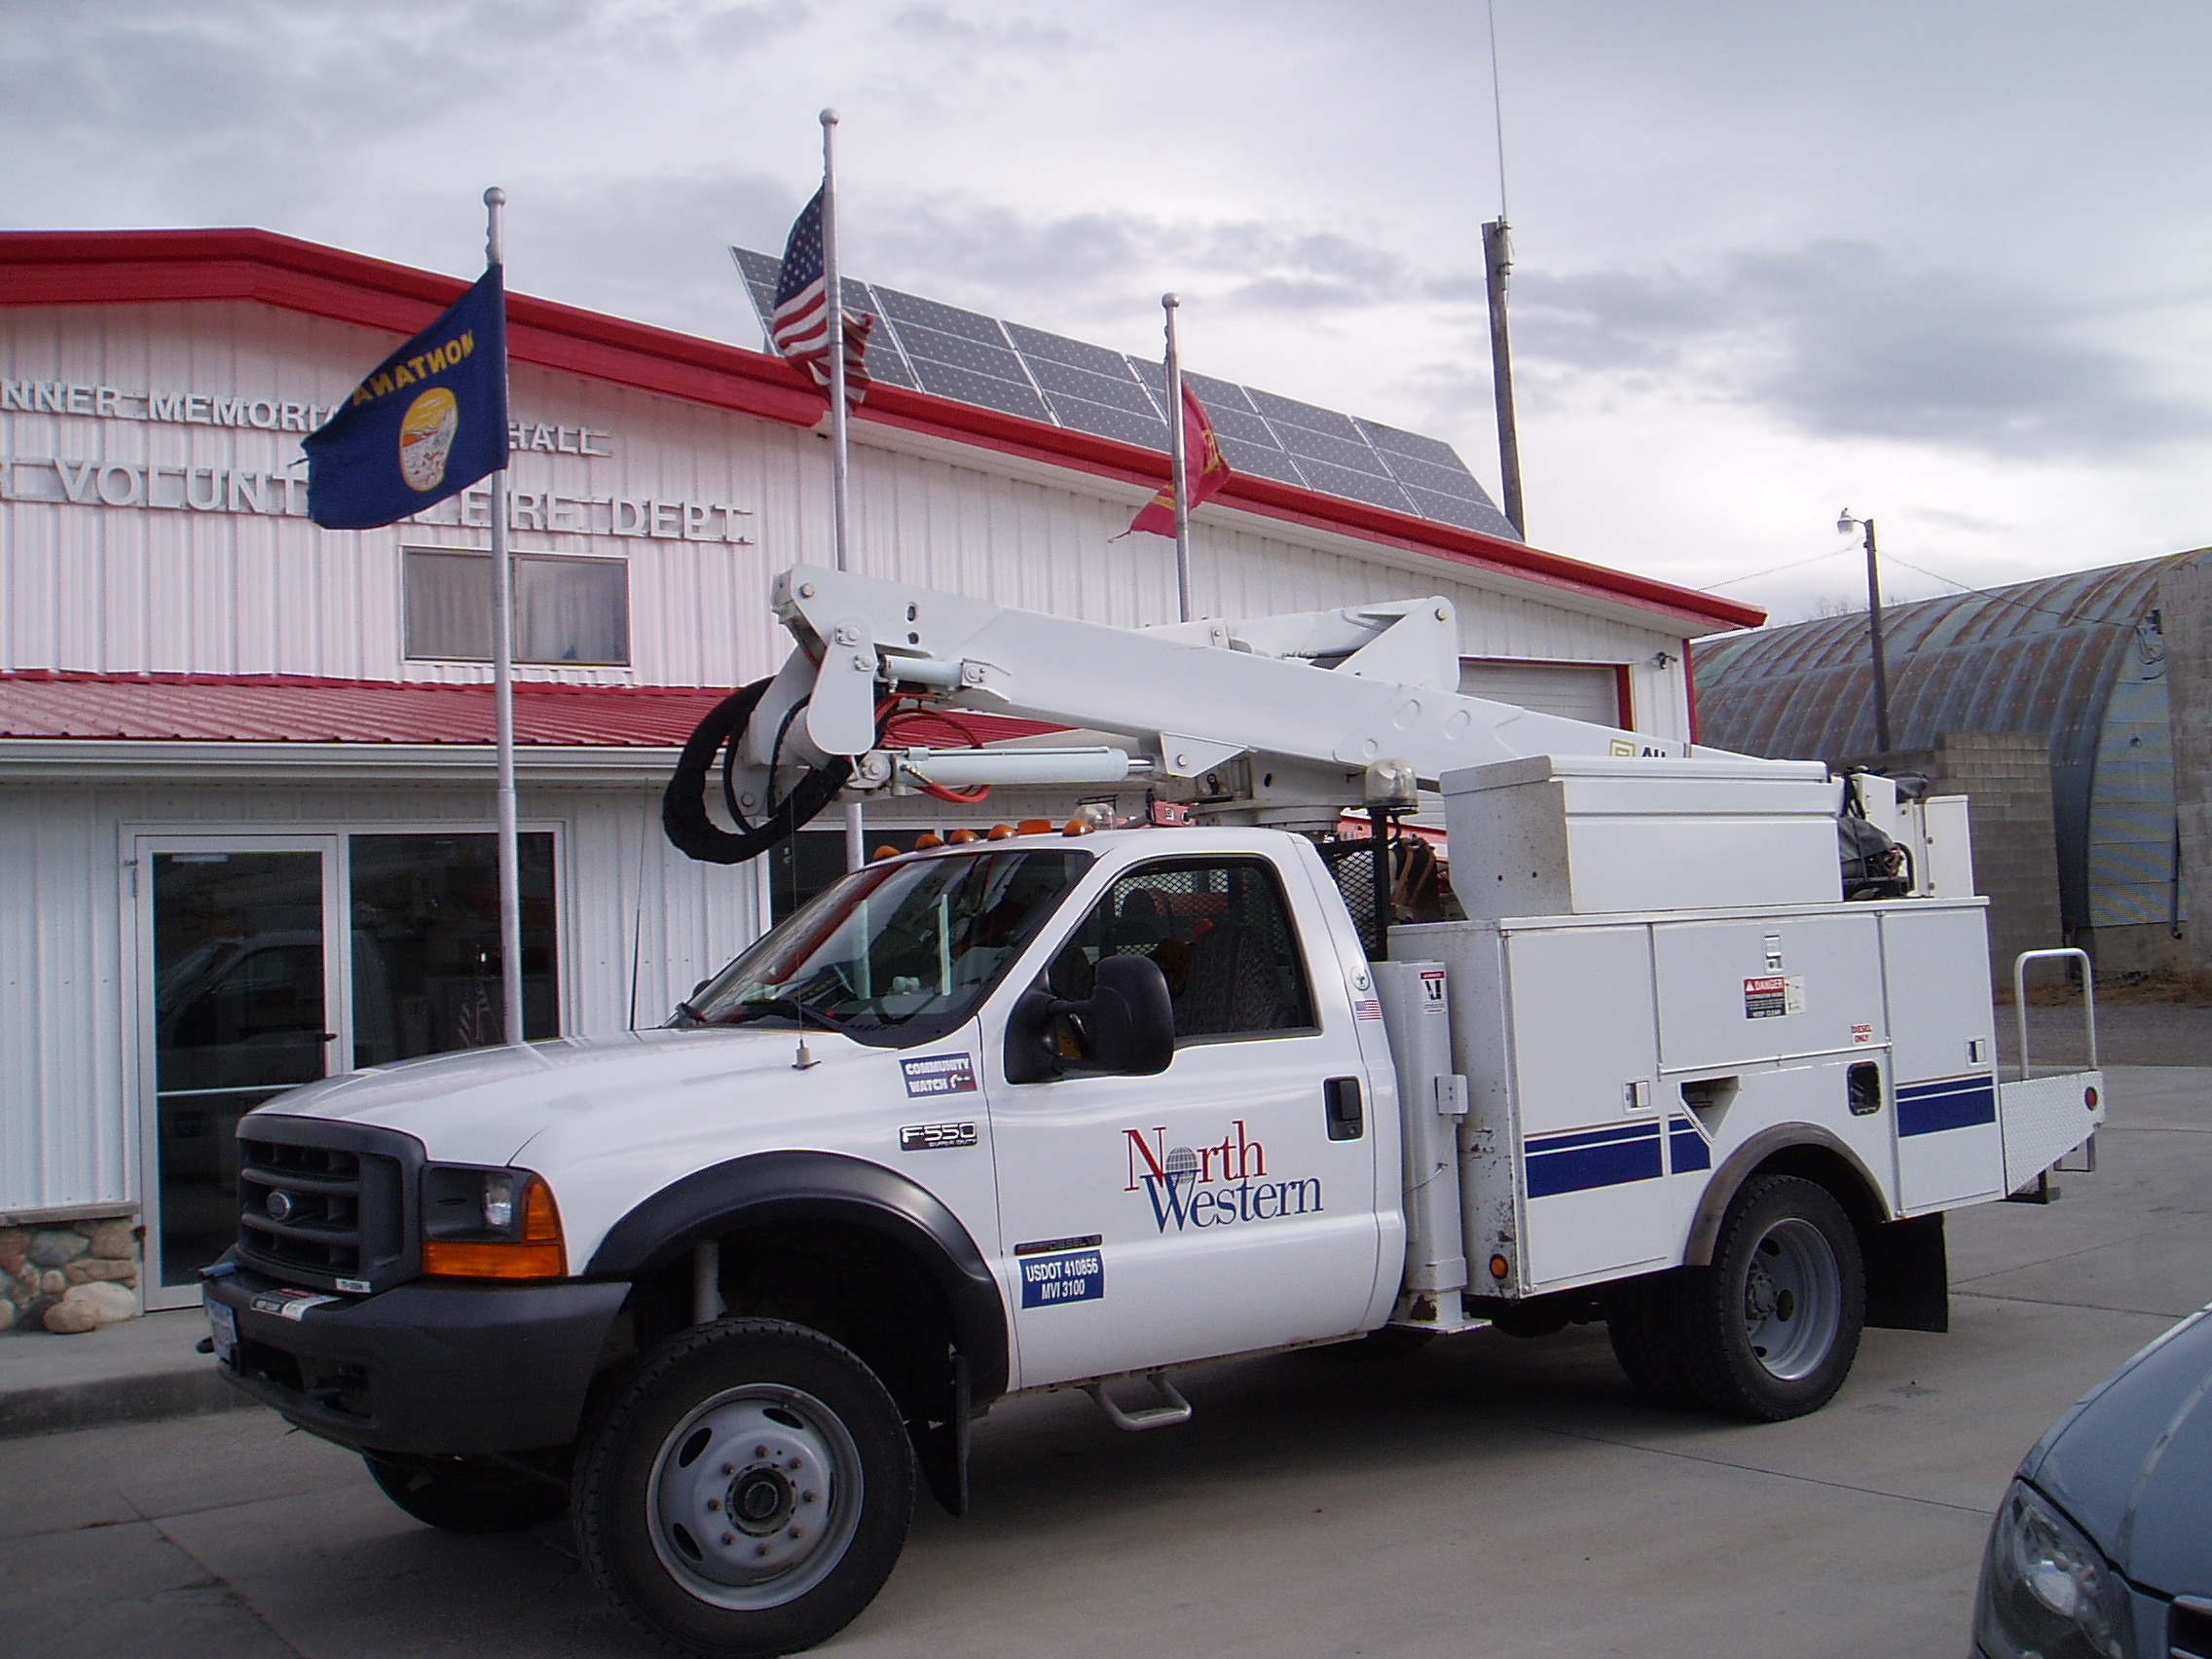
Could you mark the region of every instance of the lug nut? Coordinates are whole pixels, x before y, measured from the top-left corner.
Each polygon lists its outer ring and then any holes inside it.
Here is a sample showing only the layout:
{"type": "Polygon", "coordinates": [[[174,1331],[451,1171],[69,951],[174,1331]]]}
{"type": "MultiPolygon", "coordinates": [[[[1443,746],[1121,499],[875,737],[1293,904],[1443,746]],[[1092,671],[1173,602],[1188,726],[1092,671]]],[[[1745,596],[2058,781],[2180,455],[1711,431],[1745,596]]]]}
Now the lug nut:
{"type": "Polygon", "coordinates": [[[719,1512],[720,1508],[720,1499],[710,1498],[705,1505],[709,1513],[719,1512]]]}
{"type": "Polygon", "coordinates": [[[764,1542],[756,1545],[756,1557],[764,1557],[768,1555],[770,1546],[764,1542]]]}
{"type": "Polygon", "coordinates": [[[720,1542],[725,1546],[733,1545],[735,1541],[735,1537],[734,1533],[728,1532],[724,1532],[721,1536],[720,1542]]]}
{"type": "Polygon", "coordinates": [[[807,1503],[812,1503],[817,1501],[817,1494],[811,1491],[806,1491],[801,1493],[801,1501],[807,1503]]]}
{"type": "Polygon", "coordinates": [[[725,1462],[721,1466],[721,1473],[725,1476],[731,1476],[735,1474],[735,1467],[733,1463],[725,1462]]]}
{"type": "Polygon", "coordinates": [[[793,1527],[789,1530],[789,1536],[794,1540],[803,1538],[804,1534],[803,1529],[797,1527],[793,1527]]]}
{"type": "Polygon", "coordinates": [[[756,1458],[765,1457],[769,1455],[766,1446],[756,1446],[755,1453],[756,1458]]]}

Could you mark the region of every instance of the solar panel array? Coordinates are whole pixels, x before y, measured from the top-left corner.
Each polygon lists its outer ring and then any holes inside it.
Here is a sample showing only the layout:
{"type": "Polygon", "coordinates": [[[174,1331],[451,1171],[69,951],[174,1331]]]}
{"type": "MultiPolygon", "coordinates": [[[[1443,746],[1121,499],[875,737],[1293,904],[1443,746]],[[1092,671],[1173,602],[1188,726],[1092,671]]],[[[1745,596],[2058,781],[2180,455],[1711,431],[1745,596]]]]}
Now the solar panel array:
{"type": "MultiPolygon", "coordinates": [[[[843,281],[847,311],[874,315],[867,369],[879,381],[1163,452],[1168,444],[1164,368],[1159,363],[848,277],[843,281]]],[[[1184,378],[1205,408],[1231,469],[1498,536],[1521,537],[1447,443],[1233,383],[1187,372],[1184,378]]],[[[764,332],[768,331],[780,261],[772,255],[732,247],[764,332]]]]}

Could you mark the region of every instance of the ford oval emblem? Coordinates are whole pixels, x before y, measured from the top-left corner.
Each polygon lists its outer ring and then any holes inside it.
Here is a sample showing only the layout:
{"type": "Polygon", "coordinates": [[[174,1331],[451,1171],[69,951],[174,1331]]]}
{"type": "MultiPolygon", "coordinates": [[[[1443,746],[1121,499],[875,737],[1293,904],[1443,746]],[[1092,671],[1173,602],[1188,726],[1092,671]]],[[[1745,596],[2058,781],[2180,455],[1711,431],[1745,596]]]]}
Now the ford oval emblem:
{"type": "Polygon", "coordinates": [[[272,1191],[267,1198],[264,1206],[266,1213],[274,1220],[279,1223],[285,1222],[294,1214],[297,1204],[293,1197],[282,1191],[272,1191]]]}

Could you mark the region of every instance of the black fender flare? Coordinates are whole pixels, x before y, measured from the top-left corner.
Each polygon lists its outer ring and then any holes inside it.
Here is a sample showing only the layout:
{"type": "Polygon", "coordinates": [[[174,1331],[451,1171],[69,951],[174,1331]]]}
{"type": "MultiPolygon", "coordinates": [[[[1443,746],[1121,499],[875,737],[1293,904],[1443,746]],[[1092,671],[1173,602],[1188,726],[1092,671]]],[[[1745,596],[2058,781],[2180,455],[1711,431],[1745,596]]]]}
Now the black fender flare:
{"type": "Polygon", "coordinates": [[[1821,1125],[1801,1123],[1773,1125],[1752,1135],[1725,1159],[1709,1180],[1687,1236],[1682,1262],[1686,1267],[1710,1267],[1720,1225],[1739,1189],[1751,1174],[1779,1155],[1799,1148],[1813,1149],[1840,1160],[1861,1185],[1860,1194],[1838,1192],[1835,1196],[1857,1224],[1892,1220],[1881,1187],[1859,1157],[1841,1138],[1821,1125]]]}
{"type": "Polygon", "coordinates": [[[606,1234],[584,1272],[587,1277],[631,1277],[671,1265],[700,1242],[751,1226],[796,1220],[837,1221],[870,1231],[903,1248],[920,1263],[942,1296],[953,1326],[973,1404],[978,1408],[1004,1395],[1010,1379],[1009,1328],[1004,1302],[995,1276],[966,1228],[941,1200],[906,1176],[856,1157],[816,1151],[776,1151],[738,1158],[694,1171],[637,1204],[606,1234]]]}
{"type": "Polygon", "coordinates": [[[832,799],[851,773],[851,760],[840,757],[805,776],[761,823],[735,833],[721,829],[708,814],[705,803],[714,758],[724,743],[739,743],[748,721],[774,680],[770,677],[746,685],[722,700],[698,723],[684,745],[662,799],[662,823],[668,841],[696,861],[728,865],[746,862],[762,854],[815,817],[832,799]]]}

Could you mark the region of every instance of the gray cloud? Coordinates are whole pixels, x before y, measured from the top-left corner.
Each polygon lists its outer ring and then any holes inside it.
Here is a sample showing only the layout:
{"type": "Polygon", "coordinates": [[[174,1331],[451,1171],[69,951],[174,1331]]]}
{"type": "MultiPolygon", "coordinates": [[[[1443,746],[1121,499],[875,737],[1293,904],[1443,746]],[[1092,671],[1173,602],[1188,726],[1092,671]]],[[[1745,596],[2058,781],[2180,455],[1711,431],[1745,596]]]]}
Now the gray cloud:
{"type": "Polygon", "coordinates": [[[1816,435],[1921,440],[1997,455],[2040,456],[2071,450],[2102,451],[2202,434],[2212,424],[2206,409],[2155,393],[2139,362],[2083,337],[2100,320],[2063,303],[1958,271],[1907,268],[1869,244],[1825,240],[1797,249],[1737,252],[1701,278],[1673,270],[1568,275],[1517,272],[1514,288],[1515,346],[1538,388],[1570,393],[1602,381],[1636,387],[1671,385],[1702,397],[1756,405],[1816,435]]]}

